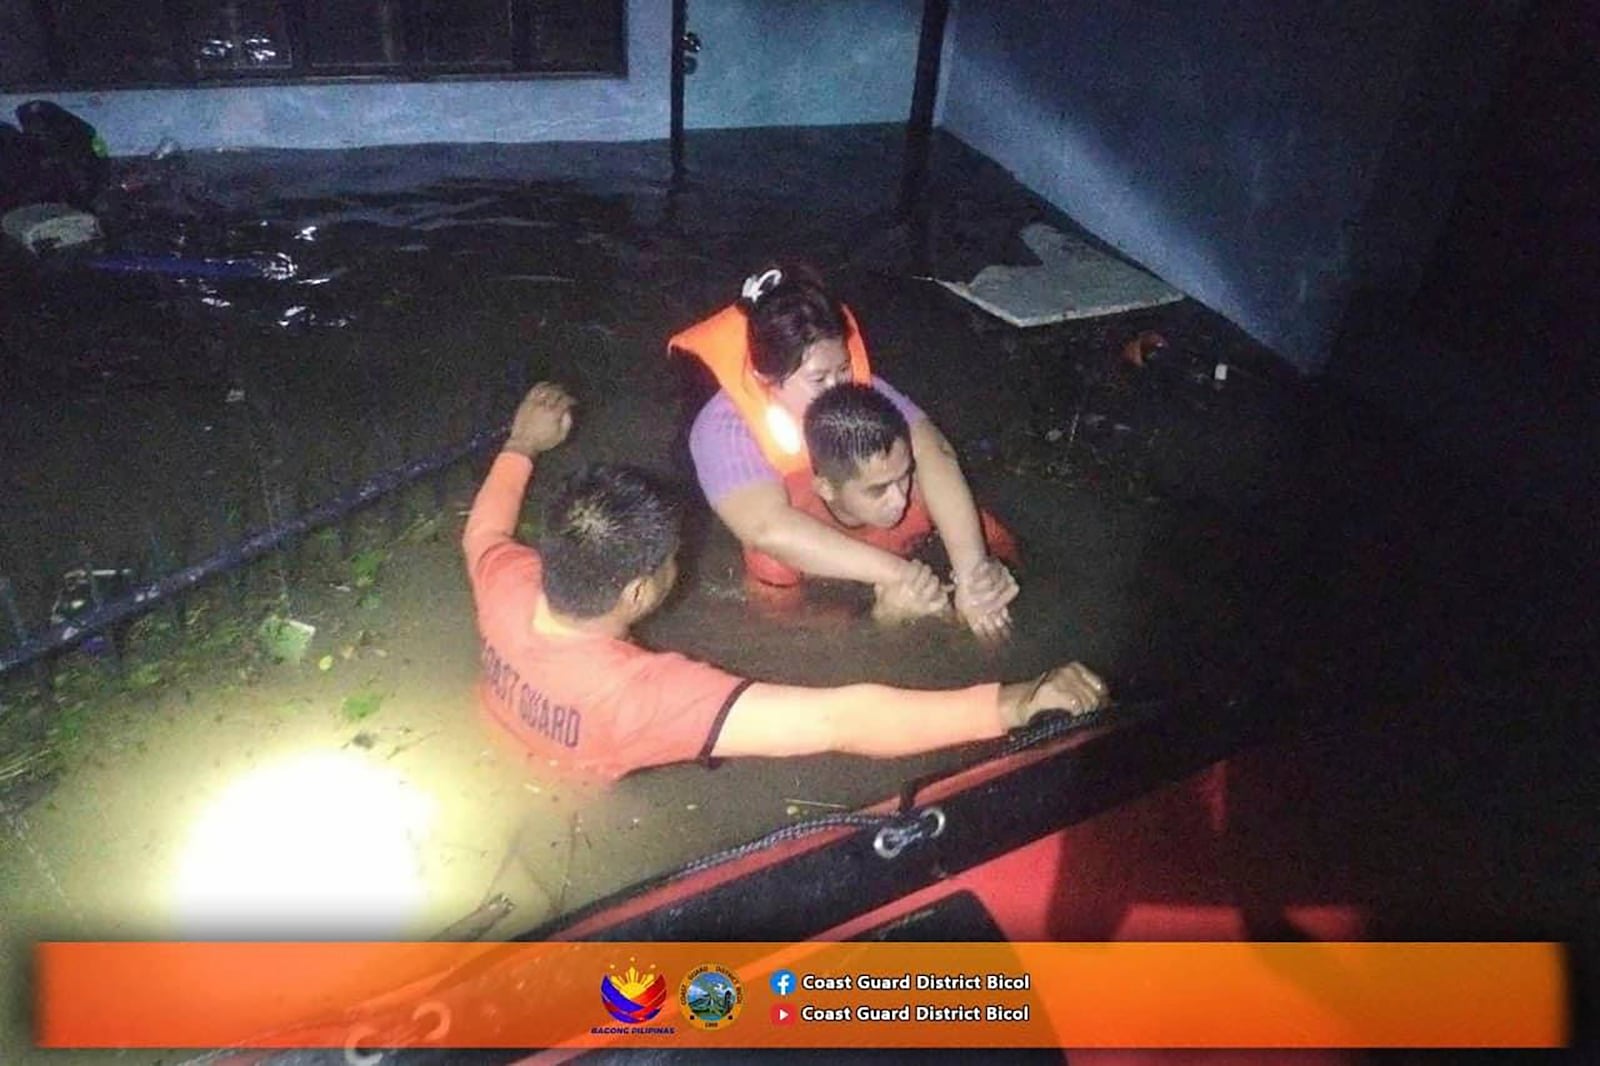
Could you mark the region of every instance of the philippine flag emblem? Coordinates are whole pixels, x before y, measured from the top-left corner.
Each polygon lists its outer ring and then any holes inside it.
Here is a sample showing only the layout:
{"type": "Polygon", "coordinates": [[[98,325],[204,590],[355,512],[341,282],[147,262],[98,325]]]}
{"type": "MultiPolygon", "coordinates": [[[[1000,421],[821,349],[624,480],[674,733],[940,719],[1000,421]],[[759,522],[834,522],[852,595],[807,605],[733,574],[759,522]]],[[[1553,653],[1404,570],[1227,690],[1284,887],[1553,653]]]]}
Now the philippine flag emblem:
{"type": "Polygon", "coordinates": [[[609,974],[601,979],[600,986],[602,1002],[609,1014],[619,1022],[627,1024],[639,1024],[655,1018],[664,1004],[667,993],[667,984],[663,976],[649,971],[642,974],[631,964],[623,975],[609,974]]]}

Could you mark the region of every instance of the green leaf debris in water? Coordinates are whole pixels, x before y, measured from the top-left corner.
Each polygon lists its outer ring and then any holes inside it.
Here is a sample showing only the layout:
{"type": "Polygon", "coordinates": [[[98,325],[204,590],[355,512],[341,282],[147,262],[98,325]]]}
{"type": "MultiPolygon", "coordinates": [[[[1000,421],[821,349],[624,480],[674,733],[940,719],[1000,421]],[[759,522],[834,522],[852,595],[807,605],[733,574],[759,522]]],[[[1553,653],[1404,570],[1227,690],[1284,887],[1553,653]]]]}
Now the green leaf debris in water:
{"type": "Polygon", "coordinates": [[[128,673],[127,678],[129,685],[136,690],[152,687],[160,683],[164,678],[160,663],[145,663],[136,667],[128,673]]]}
{"type": "Polygon", "coordinates": [[[364,692],[346,697],[342,704],[342,713],[348,720],[355,721],[363,720],[372,716],[379,710],[384,698],[383,694],[372,692],[364,692]]]}
{"type": "Polygon", "coordinates": [[[258,637],[265,652],[277,661],[298,663],[302,660],[316,631],[315,627],[305,623],[271,614],[261,624],[258,630],[258,637]]]}
{"type": "Polygon", "coordinates": [[[357,553],[351,558],[349,566],[353,585],[357,588],[369,588],[374,584],[381,568],[388,558],[388,552],[380,548],[370,548],[357,553]]]}
{"type": "Polygon", "coordinates": [[[416,544],[437,539],[441,530],[444,514],[441,510],[430,514],[423,515],[414,520],[406,530],[401,534],[399,539],[406,543],[416,544]]]}

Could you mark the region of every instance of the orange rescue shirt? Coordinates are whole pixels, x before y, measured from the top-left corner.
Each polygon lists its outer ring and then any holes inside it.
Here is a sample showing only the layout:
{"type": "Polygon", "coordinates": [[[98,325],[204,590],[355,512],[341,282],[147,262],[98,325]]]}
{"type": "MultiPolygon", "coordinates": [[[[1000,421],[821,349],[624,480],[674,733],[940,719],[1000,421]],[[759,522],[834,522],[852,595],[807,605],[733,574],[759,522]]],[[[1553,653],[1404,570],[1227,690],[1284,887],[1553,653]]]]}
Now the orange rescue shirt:
{"type": "Polygon", "coordinates": [[[557,761],[558,766],[611,779],[648,766],[709,758],[726,715],[750,681],[677,654],[653,652],[611,637],[561,629],[537,608],[544,603],[539,553],[512,537],[533,464],[528,458],[510,452],[498,456],[475,502],[463,542],[482,644],[481,703],[489,718],[532,758],[557,761]]]}

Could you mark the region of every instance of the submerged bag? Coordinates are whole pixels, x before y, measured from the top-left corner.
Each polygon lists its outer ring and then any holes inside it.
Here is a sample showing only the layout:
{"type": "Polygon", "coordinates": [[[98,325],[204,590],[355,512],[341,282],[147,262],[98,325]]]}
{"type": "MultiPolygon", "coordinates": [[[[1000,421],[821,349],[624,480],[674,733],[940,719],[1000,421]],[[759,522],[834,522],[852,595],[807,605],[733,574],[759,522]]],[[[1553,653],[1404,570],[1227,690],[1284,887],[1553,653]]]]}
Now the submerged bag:
{"type": "Polygon", "coordinates": [[[16,112],[22,135],[33,149],[37,174],[27,202],[58,201],[86,210],[90,208],[109,176],[110,164],[106,146],[93,126],[58,105],[46,100],[31,100],[19,106],[16,112]]]}

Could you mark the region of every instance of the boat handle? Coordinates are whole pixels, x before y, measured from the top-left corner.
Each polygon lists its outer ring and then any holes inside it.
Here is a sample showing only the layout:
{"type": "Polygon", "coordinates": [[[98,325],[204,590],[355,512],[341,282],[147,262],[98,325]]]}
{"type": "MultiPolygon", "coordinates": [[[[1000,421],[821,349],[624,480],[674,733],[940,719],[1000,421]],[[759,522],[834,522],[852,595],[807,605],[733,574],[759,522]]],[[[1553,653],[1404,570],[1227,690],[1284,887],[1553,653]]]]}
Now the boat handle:
{"type": "Polygon", "coordinates": [[[947,818],[942,809],[935,805],[922,810],[918,816],[907,825],[886,825],[879,830],[874,839],[873,846],[876,853],[886,860],[894,859],[911,844],[920,839],[934,839],[941,835],[947,825],[947,818]]]}

